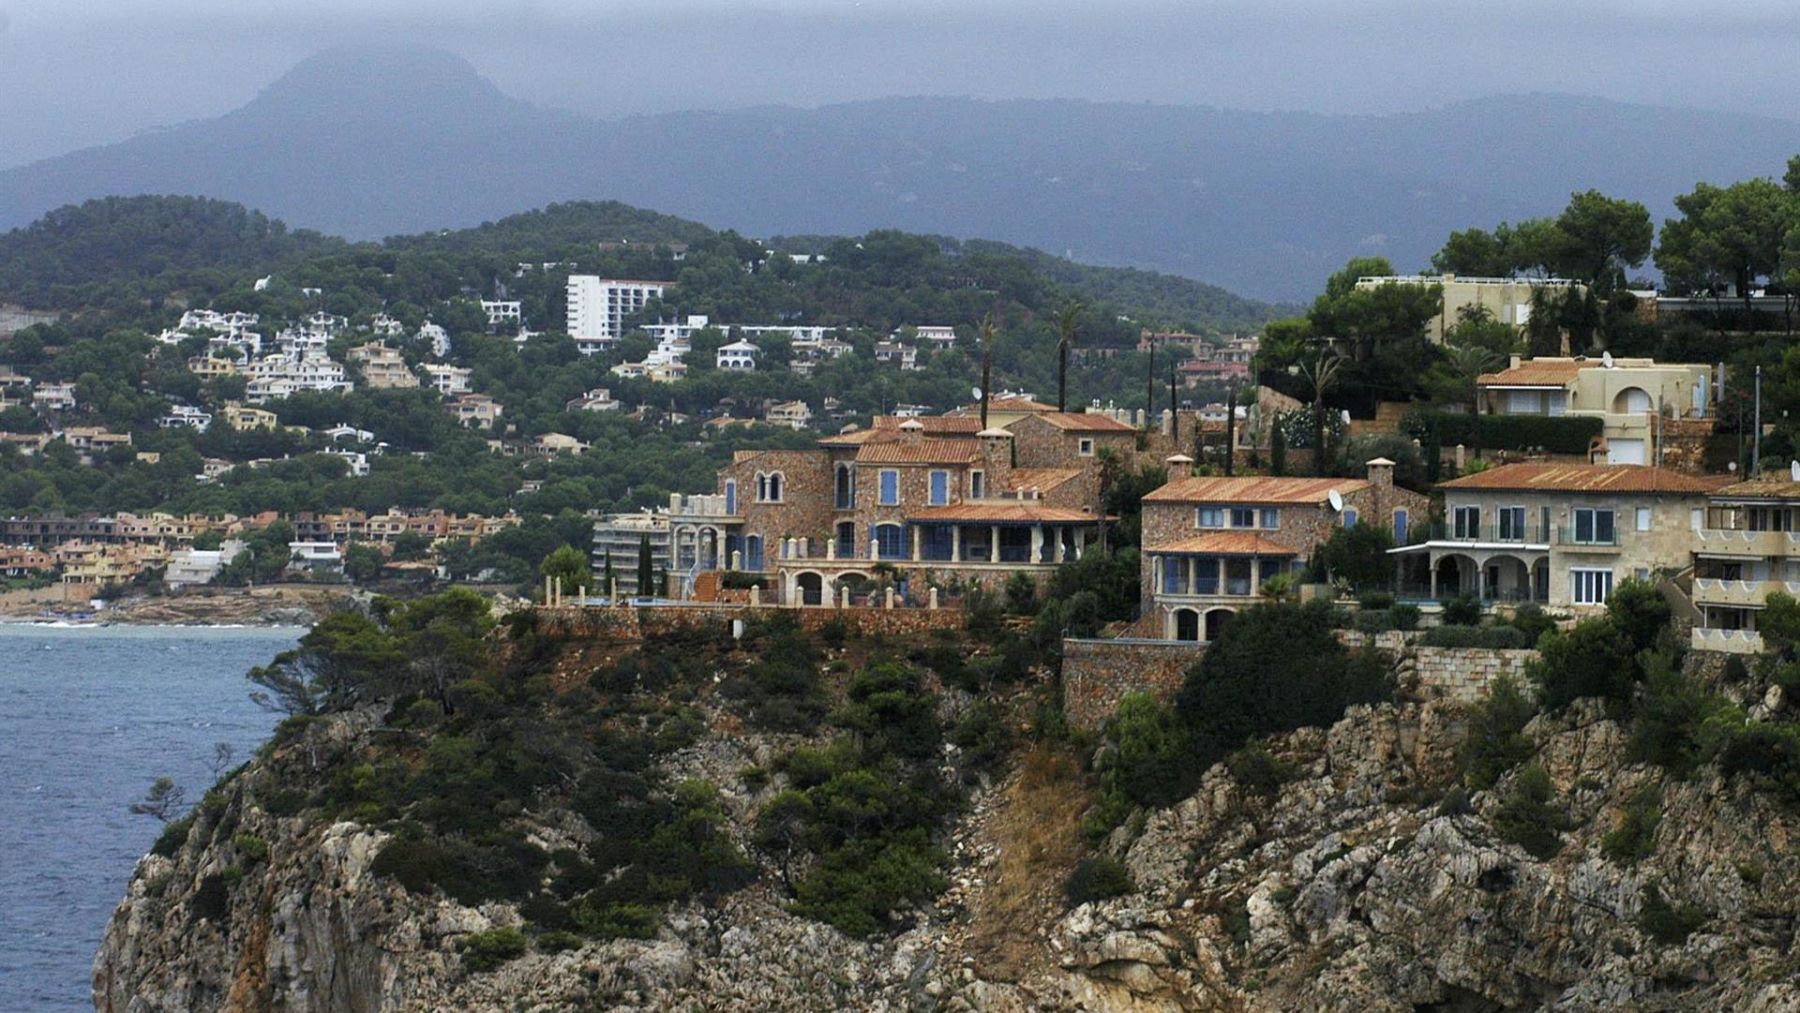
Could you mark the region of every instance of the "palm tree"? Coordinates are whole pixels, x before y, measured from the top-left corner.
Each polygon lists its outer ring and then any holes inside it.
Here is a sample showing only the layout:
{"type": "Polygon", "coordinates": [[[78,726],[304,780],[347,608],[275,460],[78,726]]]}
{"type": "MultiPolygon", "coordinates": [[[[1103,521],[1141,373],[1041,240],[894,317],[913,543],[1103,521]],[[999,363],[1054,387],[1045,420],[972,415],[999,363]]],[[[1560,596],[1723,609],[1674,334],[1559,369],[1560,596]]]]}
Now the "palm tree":
{"type": "Polygon", "coordinates": [[[1312,407],[1314,467],[1315,476],[1325,476],[1325,453],[1324,392],[1334,386],[1343,361],[1343,356],[1331,348],[1325,348],[1313,363],[1301,362],[1289,366],[1290,373],[1304,378],[1313,389],[1314,394],[1312,407]]]}
{"type": "Polygon", "coordinates": [[[1066,378],[1069,355],[1075,341],[1076,324],[1085,307],[1079,300],[1070,302],[1058,312],[1056,320],[1059,335],[1058,346],[1058,412],[1066,412],[1066,378]]]}
{"type": "Polygon", "coordinates": [[[1479,377],[1498,368],[1502,361],[1498,353],[1478,345],[1463,345],[1446,348],[1446,362],[1459,382],[1461,392],[1468,398],[1466,403],[1471,415],[1471,435],[1474,453],[1479,456],[1482,449],[1479,433],[1479,377]]]}

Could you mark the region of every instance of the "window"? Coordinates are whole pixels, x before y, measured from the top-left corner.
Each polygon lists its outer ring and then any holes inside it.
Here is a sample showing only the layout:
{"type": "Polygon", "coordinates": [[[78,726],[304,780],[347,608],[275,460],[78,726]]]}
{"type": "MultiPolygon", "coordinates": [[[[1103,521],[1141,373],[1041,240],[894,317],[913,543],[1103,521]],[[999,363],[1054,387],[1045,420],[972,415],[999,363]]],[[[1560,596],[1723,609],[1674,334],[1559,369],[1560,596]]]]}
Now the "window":
{"type": "Polygon", "coordinates": [[[1219,559],[1215,557],[1201,557],[1193,560],[1193,591],[1197,594],[1217,594],[1219,589],[1219,559]]]}
{"type": "Polygon", "coordinates": [[[929,506],[941,506],[948,504],[949,473],[945,471],[931,471],[929,478],[929,506]]]}
{"type": "Polygon", "coordinates": [[[744,550],[743,569],[750,571],[760,571],[764,569],[763,538],[758,535],[749,535],[744,540],[744,550]]]}
{"type": "Polygon", "coordinates": [[[724,484],[725,512],[728,515],[735,515],[737,511],[737,485],[735,480],[727,480],[724,484]]]}
{"type": "Polygon", "coordinates": [[[1652,518],[1652,512],[1650,507],[1637,507],[1635,511],[1636,530],[1642,532],[1651,530],[1652,518]]]}
{"type": "Polygon", "coordinates": [[[1578,544],[1610,545],[1615,543],[1614,512],[1609,509],[1578,508],[1573,511],[1574,515],[1574,541],[1578,544]]]}
{"type": "Polygon", "coordinates": [[[985,472],[978,470],[970,472],[970,499],[982,499],[985,495],[985,472]]]}
{"type": "Polygon", "coordinates": [[[879,472],[879,505],[888,506],[897,505],[899,501],[899,474],[897,470],[887,469],[879,472]]]}
{"type": "Polygon", "coordinates": [[[1407,544],[1407,533],[1409,518],[1408,511],[1404,509],[1396,509],[1393,514],[1393,533],[1396,544],[1401,545],[1407,544]]]}
{"type": "Polygon", "coordinates": [[[1498,539],[1505,541],[1525,541],[1525,509],[1521,506],[1497,508],[1498,539]]]}
{"type": "Polygon", "coordinates": [[[1259,527],[1268,530],[1275,530],[1280,527],[1279,508],[1265,507],[1259,511],[1259,527]]]}
{"type": "Polygon", "coordinates": [[[756,477],[757,489],[756,498],[757,502],[782,502],[783,477],[780,472],[766,474],[758,473],[756,477]]]}
{"type": "Polygon", "coordinates": [[[1078,442],[1078,454],[1081,456],[1094,456],[1094,441],[1090,438],[1081,438],[1078,442]]]}
{"type": "Polygon", "coordinates": [[[1164,557],[1162,561],[1162,590],[1164,594],[1187,594],[1188,590],[1187,559],[1179,557],[1164,557]]]}
{"type": "Polygon", "coordinates": [[[1613,573],[1609,570],[1581,569],[1571,569],[1570,573],[1572,601],[1576,604],[1585,605],[1595,605],[1604,604],[1609,597],[1613,586],[1613,573]]]}
{"type": "Polygon", "coordinates": [[[1355,526],[1359,521],[1359,515],[1357,510],[1353,509],[1345,509],[1342,514],[1342,526],[1347,528],[1355,526]]]}
{"type": "Polygon", "coordinates": [[[1254,508],[1242,507],[1235,507],[1230,509],[1231,527],[1236,528],[1252,528],[1256,526],[1256,512],[1254,508]]]}
{"type": "Polygon", "coordinates": [[[1202,506],[1197,508],[1197,526],[1203,528],[1223,528],[1225,524],[1225,517],[1223,508],[1216,506],[1202,506]]]}
{"type": "Polygon", "coordinates": [[[1458,539],[1478,539],[1480,535],[1480,508],[1475,506],[1458,506],[1453,509],[1454,537],[1458,539]]]}
{"type": "Polygon", "coordinates": [[[840,464],[837,468],[835,474],[835,505],[837,509],[853,509],[855,505],[855,477],[854,466],[847,464],[840,464]]]}
{"type": "Polygon", "coordinates": [[[904,529],[898,524],[882,524],[874,527],[874,540],[876,544],[878,559],[905,559],[904,542],[904,529]]]}

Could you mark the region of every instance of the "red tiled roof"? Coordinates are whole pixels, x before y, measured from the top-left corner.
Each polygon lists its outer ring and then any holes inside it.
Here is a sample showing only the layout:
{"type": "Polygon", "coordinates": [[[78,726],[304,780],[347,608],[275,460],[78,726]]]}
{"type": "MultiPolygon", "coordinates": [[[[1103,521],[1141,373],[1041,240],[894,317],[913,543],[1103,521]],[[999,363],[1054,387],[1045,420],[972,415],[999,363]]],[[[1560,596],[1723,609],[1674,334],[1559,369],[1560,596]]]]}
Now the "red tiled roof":
{"type": "Polygon", "coordinates": [[[1578,373],[1594,363],[1569,359],[1550,360],[1529,360],[1521,362],[1518,366],[1492,373],[1480,375],[1477,380],[1477,386],[1532,386],[1561,387],[1575,380],[1578,373]]]}
{"type": "Polygon", "coordinates": [[[1143,502],[1194,503],[1247,503],[1251,504],[1304,503],[1321,503],[1326,501],[1330,490],[1335,489],[1342,493],[1350,493],[1370,487],[1364,479],[1245,476],[1241,477],[1200,477],[1177,479],[1146,495],[1143,502]]]}
{"type": "Polygon", "coordinates": [[[1696,476],[1671,470],[1641,465],[1580,465],[1541,463],[1521,463],[1501,466],[1443,483],[1440,488],[1451,490],[1555,491],[1559,492],[1705,494],[1716,490],[1729,479],[1722,476],[1696,476]]]}
{"type": "Polygon", "coordinates": [[[1136,433],[1135,427],[1100,413],[1072,413],[1051,411],[1035,416],[1062,430],[1073,432],[1109,432],[1136,433]]]}
{"type": "Polygon", "coordinates": [[[879,464],[967,464],[980,458],[980,446],[977,441],[965,439],[921,439],[916,442],[906,441],[866,443],[858,449],[855,459],[858,463],[879,464]]]}
{"type": "Polygon", "coordinates": [[[967,502],[937,507],[929,507],[906,515],[908,520],[926,522],[987,522],[992,523],[1015,522],[1064,524],[1069,523],[1097,523],[1102,519],[1095,515],[1078,510],[1048,506],[1039,501],[996,501],[967,502]]]}
{"type": "MultiPolygon", "coordinates": [[[[1041,413],[1055,413],[1057,408],[1031,399],[1019,397],[995,397],[989,401],[989,412],[997,411],[1041,413]]],[[[980,416],[980,404],[977,402],[954,410],[951,414],[957,416],[980,416]]]]}
{"type": "Polygon", "coordinates": [[[1046,491],[1078,477],[1083,473],[1080,469],[1034,468],[1012,469],[1007,478],[1006,488],[1012,491],[1035,488],[1041,491],[1046,491]]]}
{"type": "Polygon", "coordinates": [[[923,416],[904,418],[880,414],[873,419],[873,428],[885,430],[896,430],[906,422],[919,422],[926,434],[945,433],[964,433],[972,435],[981,430],[979,417],[951,416],[923,416]]]}
{"type": "Polygon", "coordinates": [[[1236,531],[1223,531],[1203,534],[1176,542],[1146,547],[1145,551],[1152,554],[1162,553],[1275,556],[1290,557],[1298,555],[1295,550],[1254,532],[1236,531]]]}

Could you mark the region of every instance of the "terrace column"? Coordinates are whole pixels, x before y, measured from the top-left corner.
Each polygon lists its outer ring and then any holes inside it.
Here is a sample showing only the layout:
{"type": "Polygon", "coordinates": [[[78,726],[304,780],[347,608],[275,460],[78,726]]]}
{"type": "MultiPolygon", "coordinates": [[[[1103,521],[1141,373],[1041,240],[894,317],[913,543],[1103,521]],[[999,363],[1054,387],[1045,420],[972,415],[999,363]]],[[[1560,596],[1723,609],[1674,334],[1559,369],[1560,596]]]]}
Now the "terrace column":
{"type": "Polygon", "coordinates": [[[1436,561],[1428,556],[1429,582],[1430,598],[1435,601],[1439,598],[1438,589],[1438,569],[1436,565],[1436,561]]]}
{"type": "Polygon", "coordinates": [[[952,561],[957,562],[963,561],[962,526],[954,524],[952,526],[952,561]]]}
{"type": "Polygon", "coordinates": [[[879,558],[879,544],[877,538],[871,537],[869,541],[869,554],[867,558],[871,560],[875,560],[879,558]]]}
{"type": "Polygon", "coordinates": [[[1036,564],[1044,561],[1043,552],[1045,540],[1044,535],[1044,526],[1040,524],[1031,527],[1031,539],[1030,562],[1036,564]]]}
{"type": "Polygon", "coordinates": [[[910,549],[910,557],[912,561],[917,562],[921,560],[921,528],[914,524],[911,528],[910,549]]]}
{"type": "Polygon", "coordinates": [[[990,550],[989,563],[997,563],[1000,561],[1000,528],[997,524],[990,526],[990,550]]]}

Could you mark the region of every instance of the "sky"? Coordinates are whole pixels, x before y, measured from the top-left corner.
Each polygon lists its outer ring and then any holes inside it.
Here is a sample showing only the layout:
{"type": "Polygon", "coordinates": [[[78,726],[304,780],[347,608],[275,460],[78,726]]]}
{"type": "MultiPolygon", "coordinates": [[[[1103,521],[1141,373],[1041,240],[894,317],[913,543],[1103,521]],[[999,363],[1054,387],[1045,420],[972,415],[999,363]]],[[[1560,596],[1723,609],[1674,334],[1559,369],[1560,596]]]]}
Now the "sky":
{"type": "Polygon", "coordinates": [[[806,106],[896,95],[956,95],[986,98],[1076,98],[1341,114],[1410,111],[1496,94],[1549,91],[1800,119],[1800,22],[1790,0],[1718,0],[1704,5],[1670,0],[1514,0],[1505,4],[1337,0],[539,0],[499,3],[447,0],[0,0],[0,168],[186,120],[215,116],[240,106],[297,61],[327,46],[389,43],[433,46],[457,52],[513,96],[598,117],[769,104],[806,106]]]}

